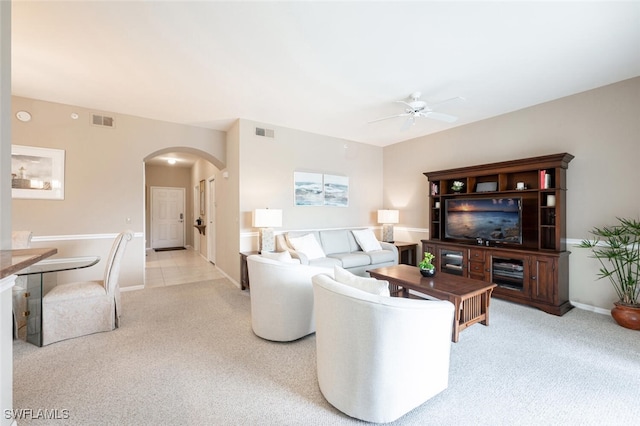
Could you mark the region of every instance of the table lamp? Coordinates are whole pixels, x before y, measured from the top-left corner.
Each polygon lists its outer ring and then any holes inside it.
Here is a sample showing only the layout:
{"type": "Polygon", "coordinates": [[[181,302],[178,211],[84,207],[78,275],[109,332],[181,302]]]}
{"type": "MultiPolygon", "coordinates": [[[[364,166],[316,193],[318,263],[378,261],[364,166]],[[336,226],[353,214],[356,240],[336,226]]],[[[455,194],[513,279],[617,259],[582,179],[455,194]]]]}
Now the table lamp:
{"type": "Polygon", "coordinates": [[[275,241],[273,227],[282,227],[282,210],[278,209],[255,209],[253,216],[253,227],[260,228],[260,252],[271,252],[275,251],[275,241]]]}
{"type": "Polygon", "coordinates": [[[383,224],[382,232],[383,238],[381,239],[385,242],[394,243],[393,228],[393,224],[397,224],[399,221],[399,210],[378,210],[378,223],[383,224]]]}

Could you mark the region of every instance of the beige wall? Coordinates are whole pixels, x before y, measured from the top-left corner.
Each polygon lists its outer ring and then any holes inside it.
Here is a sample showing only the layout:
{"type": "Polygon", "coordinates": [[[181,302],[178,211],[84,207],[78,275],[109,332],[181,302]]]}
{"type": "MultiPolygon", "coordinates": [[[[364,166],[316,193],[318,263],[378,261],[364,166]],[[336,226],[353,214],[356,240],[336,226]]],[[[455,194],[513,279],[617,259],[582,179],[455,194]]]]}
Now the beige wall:
{"type": "Polygon", "coordinates": [[[382,148],[326,136],[244,120],[240,120],[240,149],[239,153],[240,175],[240,230],[243,236],[241,245],[243,249],[258,249],[258,231],[252,227],[252,211],[257,208],[283,209],[283,227],[275,232],[296,229],[334,228],[377,225],[375,213],[382,205],[382,148]],[[295,170],[347,176],[349,180],[349,207],[309,206],[294,206],[293,178],[295,170]],[[274,130],[275,138],[255,136],[255,126],[274,130]]]}
{"type": "MultiPolygon", "coordinates": [[[[143,285],[145,238],[145,203],[144,160],[166,152],[180,150],[198,155],[218,166],[224,165],[226,153],[226,136],[224,132],[107,112],[102,113],[115,117],[115,128],[98,127],[91,124],[91,114],[101,111],[13,96],[12,114],[13,144],[60,149],[65,150],[65,199],[60,201],[14,199],[12,203],[13,229],[31,229],[34,233],[34,246],[60,246],[59,256],[66,256],[71,253],[98,254],[107,253],[111,236],[124,229],[132,229],[137,235],[127,248],[121,287],[143,285]],[[17,120],[14,113],[20,110],[28,110],[32,115],[32,121],[25,123],[17,120]],[[71,112],[80,115],[76,121],[71,118],[71,112]]],[[[103,269],[94,267],[96,278],[100,278],[103,269]]]]}
{"type": "Polygon", "coordinates": [[[238,285],[240,281],[240,262],[239,257],[240,247],[239,208],[240,192],[239,188],[240,174],[240,160],[239,156],[240,138],[240,132],[239,121],[236,121],[227,133],[226,170],[228,178],[216,178],[216,193],[217,205],[216,216],[217,220],[216,227],[216,265],[231,279],[238,285]]]}
{"type": "MultiPolygon", "coordinates": [[[[411,238],[416,242],[428,236],[427,180],[423,172],[564,152],[572,153],[576,158],[569,164],[567,202],[567,236],[570,255],[570,299],[577,303],[609,309],[616,298],[608,282],[594,280],[598,266],[585,250],[571,246],[589,236],[588,232],[592,227],[612,223],[616,216],[640,218],[640,192],[634,188],[640,180],[638,161],[640,157],[640,77],[615,84],[428,136],[384,147],[384,204],[402,209],[401,225],[408,229],[400,232],[401,238],[411,238]]],[[[467,108],[473,108],[473,100],[469,99],[467,108]]]]}

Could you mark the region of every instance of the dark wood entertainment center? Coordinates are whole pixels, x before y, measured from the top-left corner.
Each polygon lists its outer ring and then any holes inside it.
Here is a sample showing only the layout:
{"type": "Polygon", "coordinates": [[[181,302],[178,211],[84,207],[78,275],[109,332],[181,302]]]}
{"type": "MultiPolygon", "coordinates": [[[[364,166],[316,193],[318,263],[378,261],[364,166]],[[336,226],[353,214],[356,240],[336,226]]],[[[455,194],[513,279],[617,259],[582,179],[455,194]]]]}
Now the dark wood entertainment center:
{"type": "Polygon", "coordinates": [[[569,163],[574,157],[567,153],[551,155],[424,173],[429,181],[429,227],[430,239],[421,241],[423,252],[428,251],[435,255],[434,263],[439,273],[446,273],[497,284],[492,296],[535,307],[552,314],[562,315],[572,308],[569,299],[569,253],[566,249],[566,173],[569,163]],[[490,223],[495,229],[489,238],[473,238],[474,234],[461,236],[450,232],[447,223],[447,206],[462,202],[487,199],[515,203],[520,207],[519,221],[514,229],[502,229],[500,223],[490,223]],[[464,184],[460,192],[455,192],[452,187],[454,180],[464,184]]]}

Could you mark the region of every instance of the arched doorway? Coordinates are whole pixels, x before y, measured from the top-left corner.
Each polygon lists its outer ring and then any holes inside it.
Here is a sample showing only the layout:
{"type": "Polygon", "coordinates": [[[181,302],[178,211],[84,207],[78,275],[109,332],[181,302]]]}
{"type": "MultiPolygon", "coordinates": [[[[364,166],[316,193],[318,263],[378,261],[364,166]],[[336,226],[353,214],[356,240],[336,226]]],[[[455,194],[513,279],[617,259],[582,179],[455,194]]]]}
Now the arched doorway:
{"type": "Polygon", "coordinates": [[[184,205],[184,224],[185,245],[193,247],[203,257],[210,261],[215,262],[216,235],[215,222],[216,209],[215,196],[215,178],[224,166],[220,160],[205,152],[194,148],[176,146],[162,149],[151,153],[143,159],[144,177],[144,208],[146,249],[150,249],[153,233],[151,226],[152,209],[151,198],[152,187],[173,188],[183,188],[185,196],[184,205]],[[196,227],[197,219],[201,219],[203,227],[196,227]]]}

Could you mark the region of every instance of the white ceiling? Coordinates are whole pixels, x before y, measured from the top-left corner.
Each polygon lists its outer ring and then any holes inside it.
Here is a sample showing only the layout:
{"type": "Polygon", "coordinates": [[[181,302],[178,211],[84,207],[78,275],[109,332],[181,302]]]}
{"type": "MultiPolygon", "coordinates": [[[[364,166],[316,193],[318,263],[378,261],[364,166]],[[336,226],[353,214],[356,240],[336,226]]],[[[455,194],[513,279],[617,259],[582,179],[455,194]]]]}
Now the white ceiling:
{"type": "Polygon", "coordinates": [[[383,146],[495,116],[640,75],[640,2],[480,2],[362,2],[250,2],[182,1],[40,2],[20,0],[13,2],[13,49],[12,90],[15,95],[226,131],[237,118],[383,146]],[[432,103],[461,95],[467,101],[445,103],[436,110],[460,117],[454,124],[423,118],[408,130],[401,131],[404,120],[400,118],[373,123],[369,121],[403,112],[404,106],[393,101],[407,98],[413,91],[421,91],[424,99],[432,103]]]}

